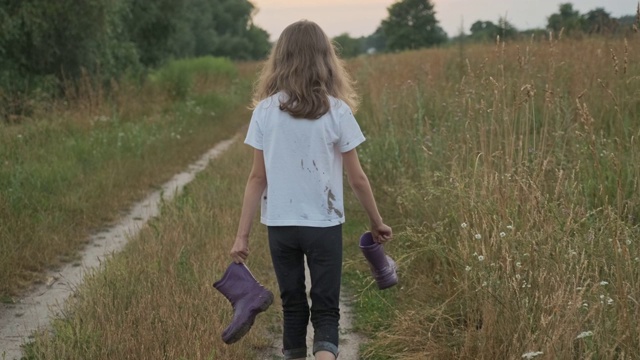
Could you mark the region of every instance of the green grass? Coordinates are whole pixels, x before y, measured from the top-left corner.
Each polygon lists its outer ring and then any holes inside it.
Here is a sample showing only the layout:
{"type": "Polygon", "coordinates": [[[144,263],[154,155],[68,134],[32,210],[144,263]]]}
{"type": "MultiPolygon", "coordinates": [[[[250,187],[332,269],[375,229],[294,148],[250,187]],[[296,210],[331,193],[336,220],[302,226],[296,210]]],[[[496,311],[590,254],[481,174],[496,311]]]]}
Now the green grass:
{"type": "MultiPolygon", "coordinates": [[[[45,117],[11,126],[0,124],[0,216],[3,220],[0,229],[0,295],[7,297],[16,295],[35,281],[39,281],[44,270],[70,260],[87,239],[88,234],[113,221],[135,200],[140,198],[152,188],[161,184],[217,142],[231,137],[243,123],[239,114],[245,115],[244,105],[249,95],[250,80],[229,79],[224,92],[203,85],[183,100],[166,101],[163,88],[148,87],[128,90],[142,92],[135,100],[125,98],[136,96],[132,93],[115,95],[113,100],[104,100],[101,106],[89,112],[102,114],[90,116],[85,112],[86,100],[69,106],[70,110],[53,112],[45,117]],[[140,111],[138,102],[143,102],[147,109],[140,111]]],[[[227,78],[235,73],[228,68],[229,62],[223,61],[223,73],[227,78]]],[[[195,67],[190,74],[197,74],[200,69],[195,67]]]]}

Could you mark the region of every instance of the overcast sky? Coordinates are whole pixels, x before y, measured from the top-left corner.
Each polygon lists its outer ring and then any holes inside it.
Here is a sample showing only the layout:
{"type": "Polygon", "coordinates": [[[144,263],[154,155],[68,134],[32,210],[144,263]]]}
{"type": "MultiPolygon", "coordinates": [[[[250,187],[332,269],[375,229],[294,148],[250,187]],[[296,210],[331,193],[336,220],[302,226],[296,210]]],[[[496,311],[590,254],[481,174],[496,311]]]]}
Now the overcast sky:
{"type": "MultiPolygon", "coordinates": [[[[346,32],[353,37],[371,35],[387,15],[387,9],[395,0],[250,0],[259,9],[254,19],[255,23],[269,32],[273,41],[277,38],[282,30],[289,24],[301,19],[307,19],[317,22],[331,38],[346,32]]],[[[467,33],[471,24],[478,20],[497,22],[501,15],[520,30],[546,26],[546,18],[551,14],[557,12],[560,3],[571,2],[582,14],[601,6],[614,17],[635,14],[639,0],[473,0],[434,0],[436,16],[441,25],[451,37],[459,33],[462,22],[467,33]]]]}

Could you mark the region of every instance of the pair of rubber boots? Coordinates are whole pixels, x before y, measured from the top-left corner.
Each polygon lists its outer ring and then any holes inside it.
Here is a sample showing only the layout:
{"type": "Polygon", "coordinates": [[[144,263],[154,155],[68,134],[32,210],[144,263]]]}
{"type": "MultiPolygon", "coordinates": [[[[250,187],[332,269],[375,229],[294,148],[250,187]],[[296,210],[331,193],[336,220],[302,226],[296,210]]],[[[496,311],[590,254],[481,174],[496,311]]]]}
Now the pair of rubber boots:
{"type": "MultiPolygon", "coordinates": [[[[225,343],[230,344],[234,343],[243,337],[251,328],[258,314],[268,309],[274,298],[273,293],[264,287],[256,280],[247,267],[243,264],[232,263],[227,269],[221,279],[213,284],[214,288],[227,298],[232,305],[234,314],[231,324],[223,331],[222,338],[225,343]]],[[[371,232],[367,232],[361,236],[359,247],[370,265],[371,271],[379,289],[385,289],[396,285],[398,281],[396,264],[390,257],[385,254],[383,246],[374,242],[371,232]]]]}
{"type": "Polygon", "coordinates": [[[371,232],[366,232],[361,236],[359,245],[362,252],[370,265],[371,272],[380,290],[386,289],[395,285],[398,283],[397,269],[397,265],[389,256],[385,254],[383,245],[376,243],[373,239],[371,232]]]}

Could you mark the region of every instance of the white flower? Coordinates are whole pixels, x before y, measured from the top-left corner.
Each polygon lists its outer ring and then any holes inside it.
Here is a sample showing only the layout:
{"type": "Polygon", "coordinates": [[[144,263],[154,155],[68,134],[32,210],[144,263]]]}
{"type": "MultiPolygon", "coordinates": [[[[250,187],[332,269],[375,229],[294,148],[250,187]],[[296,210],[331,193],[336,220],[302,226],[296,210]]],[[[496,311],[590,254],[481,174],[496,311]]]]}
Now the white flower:
{"type": "Polygon", "coordinates": [[[481,240],[482,238],[481,233],[480,235],[479,233],[474,236],[476,238],[474,239],[481,240]]]}
{"type": "Polygon", "coordinates": [[[606,281],[601,281],[600,284],[602,286],[603,286],[610,284],[606,281]]]}
{"type": "Polygon", "coordinates": [[[479,261],[484,261],[485,258],[483,257],[485,256],[479,255],[478,258],[479,261]]]}
{"type": "Polygon", "coordinates": [[[580,339],[593,336],[593,332],[591,331],[587,331],[580,333],[576,338],[576,339],[580,339]]]}
{"type": "Polygon", "coordinates": [[[627,239],[626,242],[627,245],[631,245],[631,240],[629,239],[627,239]]]}
{"type": "Polygon", "coordinates": [[[462,228],[467,228],[468,226],[468,224],[463,222],[461,225],[462,228]]]}
{"type": "Polygon", "coordinates": [[[483,282],[482,286],[485,287],[488,285],[486,281],[484,282],[483,282]]]}
{"type": "Polygon", "coordinates": [[[588,308],[589,306],[590,305],[586,302],[583,302],[582,307],[584,308],[588,308]]]}
{"type": "Polygon", "coordinates": [[[607,300],[607,304],[609,305],[613,305],[614,301],[613,299],[609,297],[607,300]]]}
{"type": "Polygon", "coordinates": [[[516,267],[518,267],[518,268],[522,266],[521,263],[522,262],[516,262],[516,267]]]}
{"type": "Polygon", "coordinates": [[[501,237],[505,237],[506,235],[506,233],[504,232],[500,232],[499,236],[501,237]]]}
{"type": "Polygon", "coordinates": [[[536,351],[534,352],[529,352],[522,355],[522,358],[527,359],[529,360],[534,358],[538,356],[543,354],[543,352],[541,351],[536,351]]]}
{"type": "Polygon", "coordinates": [[[505,227],[508,228],[506,229],[512,230],[515,228],[511,225],[509,225],[505,227]]]}
{"type": "Polygon", "coordinates": [[[472,268],[470,266],[466,266],[465,271],[468,271],[466,272],[471,271],[472,268]]]}

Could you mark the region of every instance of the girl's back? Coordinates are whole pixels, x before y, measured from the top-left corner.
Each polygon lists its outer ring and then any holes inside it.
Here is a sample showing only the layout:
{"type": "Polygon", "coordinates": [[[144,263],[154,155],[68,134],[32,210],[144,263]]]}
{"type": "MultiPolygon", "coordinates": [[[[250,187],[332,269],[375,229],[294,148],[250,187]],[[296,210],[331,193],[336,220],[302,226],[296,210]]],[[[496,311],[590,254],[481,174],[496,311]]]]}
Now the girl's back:
{"type": "Polygon", "coordinates": [[[285,225],[315,226],[326,227],[344,223],[342,169],[342,153],[349,151],[362,143],[365,139],[349,107],[344,101],[329,96],[330,110],[317,119],[312,120],[295,118],[280,108],[280,104],[286,102],[287,95],[281,92],[262,101],[256,106],[245,142],[255,148],[263,150],[268,185],[262,203],[262,222],[270,226],[285,225]]]}

